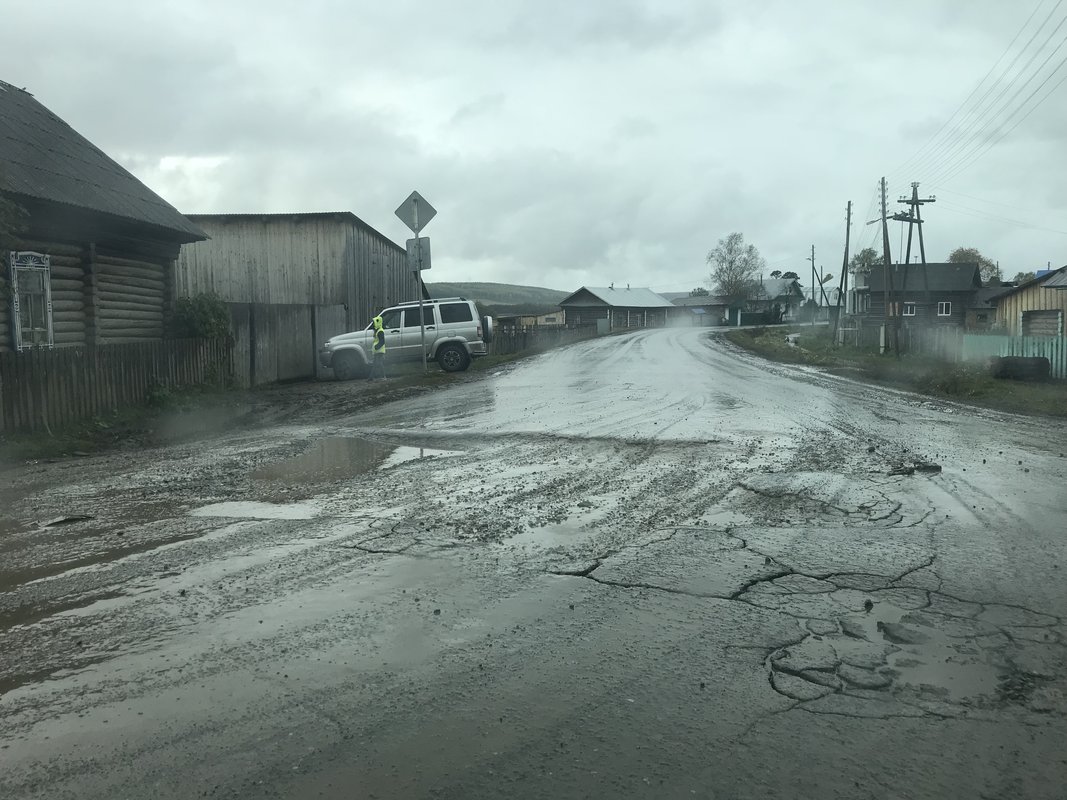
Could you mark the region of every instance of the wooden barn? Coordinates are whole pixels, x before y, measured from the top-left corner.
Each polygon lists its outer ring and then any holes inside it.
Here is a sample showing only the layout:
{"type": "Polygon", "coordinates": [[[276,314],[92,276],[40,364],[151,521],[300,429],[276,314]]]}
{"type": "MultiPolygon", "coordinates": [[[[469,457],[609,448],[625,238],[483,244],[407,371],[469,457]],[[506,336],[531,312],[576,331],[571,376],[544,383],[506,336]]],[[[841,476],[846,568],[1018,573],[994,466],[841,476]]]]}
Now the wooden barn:
{"type": "Polygon", "coordinates": [[[315,376],[318,368],[317,350],[332,335],[363,328],[384,306],[417,298],[417,281],[408,267],[405,250],[349,212],[312,213],[188,215],[190,219],[207,232],[210,239],[182,249],[177,272],[178,296],[213,293],[230,305],[235,339],[235,373],[239,381],[251,385],[315,376]]]}
{"type": "Polygon", "coordinates": [[[662,327],[667,324],[668,316],[675,307],[666,299],[647,288],[618,288],[610,287],[582,287],[558,303],[565,313],[568,327],[595,327],[602,332],[633,328],[662,327]]]}
{"type": "Polygon", "coordinates": [[[0,351],[160,340],[174,300],[174,265],[182,245],[206,238],[200,229],[25,91],[0,81],[0,191],[7,200],[25,211],[19,230],[4,249],[0,277],[0,351]]]}

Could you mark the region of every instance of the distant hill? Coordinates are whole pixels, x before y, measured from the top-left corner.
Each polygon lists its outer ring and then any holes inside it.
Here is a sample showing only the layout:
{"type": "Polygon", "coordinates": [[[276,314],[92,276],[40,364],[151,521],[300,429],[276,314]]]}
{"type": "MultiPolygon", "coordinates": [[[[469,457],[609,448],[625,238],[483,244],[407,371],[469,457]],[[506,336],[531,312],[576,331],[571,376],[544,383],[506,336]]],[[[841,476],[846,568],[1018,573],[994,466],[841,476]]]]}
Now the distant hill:
{"type": "Polygon", "coordinates": [[[520,313],[552,310],[558,307],[558,303],[572,293],[544,288],[497,283],[465,282],[467,283],[427,283],[427,289],[433,297],[445,297],[458,296],[474,300],[483,306],[490,306],[498,309],[503,306],[515,306],[515,312],[520,313]]]}

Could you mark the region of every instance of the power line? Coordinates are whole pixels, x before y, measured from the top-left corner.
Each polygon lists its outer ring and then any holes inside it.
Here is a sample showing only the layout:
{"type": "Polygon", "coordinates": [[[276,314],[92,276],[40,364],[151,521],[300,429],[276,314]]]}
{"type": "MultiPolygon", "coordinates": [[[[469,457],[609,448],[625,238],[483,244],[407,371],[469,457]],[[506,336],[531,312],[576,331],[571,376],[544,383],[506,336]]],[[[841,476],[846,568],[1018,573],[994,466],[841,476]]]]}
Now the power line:
{"type": "MultiPolygon", "coordinates": [[[[952,129],[945,139],[914,161],[911,168],[913,172],[928,169],[939,162],[947,155],[952,155],[972,141],[974,131],[1003,111],[1005,107],[995,110],[998,102],[1022,77],[1026,70],[1064,23],[1059,24],[1017,73],[1008,78],[1015,66],[1050,22],[1064,0],[1057,0],[1055,5],[1011,61],[989,85],[976,103],[969,109],[952,129]],[[1003,86],[990,104],[985,103],[997,88],[1003,86]]],[[[1033,12],[1016,35],[1013,43],[1026,28],[1038,9],[1033,12]]],[[[981,88],[981,80],[975,90],[981,88]]],[[[1010,44],[1006,54],[1011,48],[1010,44]]]]}
{"type": "Polygon", "coordinates": [[[1016,33],[1011,41],[987,73],[974,87],[965,99],[945,121],[933,136],[929,139],[910,157],[895,169],[892,174],[898,174],[914,162],[917,157],[938,138],[967,105],[978,92],[987,79],[992,75],[1002,60],[1007,56],[1011,49],[1042,6],[1046,0],[1040,0],[1030,15],[1016,33]]]}
{"type": "MultiPolygon", "coordinates": [[[[977,154],[971,161],[962,165],[940,180],[947,182],[974,163],[993,147],[1009,135],[1054,93],[1067,79],[1066,73],[1043,97],[1009,128],[996,138],[989,142],[982,151],[977,154]]],[[[1060,64],[1031,94],[1027,101],[1043,88],[1067,63],[1067,57],[1060,64]]]]}
{"type": "MultiPolygon", "coordinates": [[[[1066,35],[1042,63],[1012,95],[1006,102],[996,116],[992,117],[969,137],[954,154],[950,153],[934,172],[933,176],[943,175],[953,171],[969,157],[986,142],[982,137],[1019,95],[1037,77],[1052,58],[1067,42],[1066,35]]],[[[1030,101],[1067,62],[1065,57],[1036,89],[1003,120],[991,134],[993,138],[1024,109],[1030,101]]],[[[1060,23],[1057,30],[1067,23],[1067,16],[1060,23]]]]}
{"type": "Polygon", "coordinates": [[[1059,230],[1037,225],[1027,222],[985,212],[979,209],[975,209],[948,201],[941,198],[940,202],[946,210],[956,214],[972,217],[983,220],[1000,222],[1011,226],[1054,233],[1067,236],[1067,231],[1059,230]]]}

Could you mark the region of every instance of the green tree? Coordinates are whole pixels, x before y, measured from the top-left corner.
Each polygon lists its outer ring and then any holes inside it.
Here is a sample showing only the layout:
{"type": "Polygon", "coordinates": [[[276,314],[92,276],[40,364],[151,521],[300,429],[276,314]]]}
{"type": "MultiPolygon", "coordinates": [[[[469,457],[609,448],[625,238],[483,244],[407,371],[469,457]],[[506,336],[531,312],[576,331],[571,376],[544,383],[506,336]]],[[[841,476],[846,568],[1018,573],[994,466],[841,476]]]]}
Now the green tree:
{"type": "Polygon", "coordinates": [[[988,283],[994,280],[998,281],[1002,279],[1001,271],[995,262],[982,254],[975,248],[958,247],[949,254],[948,259],[949,263],[975,263],[979,265],[980,273],[983,283],[988,283]]]}
{"type": "Polygon", "coordinates": [[[1014,277],[1012,282],[1019,284],[1025,283],[1036,279],[1036,272],[1032,271],[1028,272],[1023,272],[1019,271],[1014,277]]]}
{"type": "Polygon", "coordinates": [[[849,262],[849,268],[850,272],[868,272],[874,267],[883,263],[883,257],[873,248],[869,247],[861,250],[853,256],[849,262]]]}
{"type": "Polygon", "coordinates": [[[706,297],[710,295],[709,290],[703,287],[696,287],[690,291],[689,296],[692,297],[706,297]]]}
{"type": "Polygon", "coordinates": [[[178,298],[171,327],[171,335],[175,338],[227,338],[230,334],[230,314],[227,304],[215,294],[200,294],[193,297],[178,298]]]}
{"type": "Polygon", "coordinates": [[[746,245],[742,233],[734,232],[718,242],[715,248],[707,254],[707,263],[712,267],[711,280],[717,288],[717,294],[725,297],[730,305],[739,305],[753,296],[757,286],[756,276],[760,274],[765,267],[765,261],[754,246],[750,244],[746,245]]]}

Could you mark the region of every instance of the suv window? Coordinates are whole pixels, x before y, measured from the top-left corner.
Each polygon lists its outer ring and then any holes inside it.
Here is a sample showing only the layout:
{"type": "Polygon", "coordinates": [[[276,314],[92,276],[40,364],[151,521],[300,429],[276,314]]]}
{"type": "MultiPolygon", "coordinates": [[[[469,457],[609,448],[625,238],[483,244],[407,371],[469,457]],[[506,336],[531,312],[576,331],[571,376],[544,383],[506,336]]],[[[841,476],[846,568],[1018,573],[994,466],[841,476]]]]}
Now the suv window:
{"type": "MultiPolygon", "coordinates": [[[[418,308],[405,308],[404,327],[420,327],[419,320],[418,308]]],[[[433,310],[433,305],[424,306],[423,311],[424,325],[431,326],[435,325],[433,310]]]]}
{"type": "Polygon", "coordinates": [[[385,311],[381,314],[383,321],[383,328],[387,330],[392,329],[399,328],[401,319],[402,309],[390,309],[385,311]]]}
{"type": "Polygon", "coordinates": [[[449,303],[440,305],[442,324],[474,321],[471,310],[470,305],[466,303],[449,303]]]}

